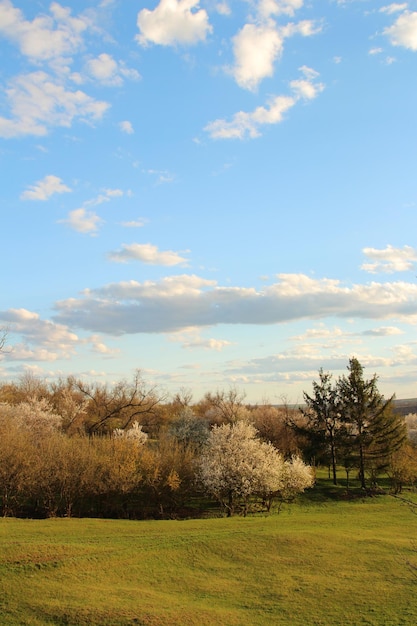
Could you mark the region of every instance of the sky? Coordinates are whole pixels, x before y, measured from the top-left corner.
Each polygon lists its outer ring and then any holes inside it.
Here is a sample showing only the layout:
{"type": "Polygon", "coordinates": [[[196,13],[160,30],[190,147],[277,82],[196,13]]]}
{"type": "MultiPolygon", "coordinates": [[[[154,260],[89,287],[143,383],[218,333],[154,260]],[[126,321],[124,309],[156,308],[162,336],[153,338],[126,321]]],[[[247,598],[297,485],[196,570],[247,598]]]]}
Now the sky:
{"type": "Polygon", "coordinates": [[[321,368],[337,377],[346,373],[350,357],[358,358],[368,379],[377,373],[380,392],[400,398],[417,397],[417,0],[389,4],[375,0],[91,0],[76,1],[0,0],[0,148],[1,256],[0,328],[7,333],[7,343],[0,357],[0,383],[31,375],[50,381],[72,375],[97,384],[130,379],[138,368],[147,384],[158,386],[168,397],[181,390],[191,391],[196,402],[208,391],[238,389],[249,402],[301,402],[321,368]]]}

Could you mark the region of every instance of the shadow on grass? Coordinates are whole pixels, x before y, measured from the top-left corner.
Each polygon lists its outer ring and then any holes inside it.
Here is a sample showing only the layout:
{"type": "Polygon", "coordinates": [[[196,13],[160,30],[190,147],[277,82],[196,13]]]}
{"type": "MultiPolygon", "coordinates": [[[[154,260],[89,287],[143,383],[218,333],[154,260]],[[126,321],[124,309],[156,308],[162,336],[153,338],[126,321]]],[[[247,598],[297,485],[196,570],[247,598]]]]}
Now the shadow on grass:
{"type": "Polygon", "coordinates": [[[335,502],[356,500],[379,495],[388,495],[390,492],[388,480],[382,479],[377,486],[365,490],[361,488],[359,481],[350,479],[348,484],[346,479],[341,478],[335,486],[331,479],[319,475],[313,488],[309,489],[297,498],[298,504],[318,504],[333,501],[335,502]]]}

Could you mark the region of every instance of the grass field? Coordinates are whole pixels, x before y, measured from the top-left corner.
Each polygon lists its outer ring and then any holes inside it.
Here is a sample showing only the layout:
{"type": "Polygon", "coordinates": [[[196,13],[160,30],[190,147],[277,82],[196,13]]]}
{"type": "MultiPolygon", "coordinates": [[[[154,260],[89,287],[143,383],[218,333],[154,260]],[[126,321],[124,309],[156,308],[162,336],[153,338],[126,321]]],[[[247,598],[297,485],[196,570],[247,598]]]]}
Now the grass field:
{"type": "Polygon", "coordinates": [[[229,625],[353,626],[366,625],[400,626],[417,624],[417,546],[417,516],[406,502],[387,495],[362,500],[314,502],[306,498],[299,504],[284,507],[279,515],[176,521],[152,521],[146,522],[90,519],[0,520],[0,626],[54,624],[112,626],[134,624],[154,626],[229,625]]]}

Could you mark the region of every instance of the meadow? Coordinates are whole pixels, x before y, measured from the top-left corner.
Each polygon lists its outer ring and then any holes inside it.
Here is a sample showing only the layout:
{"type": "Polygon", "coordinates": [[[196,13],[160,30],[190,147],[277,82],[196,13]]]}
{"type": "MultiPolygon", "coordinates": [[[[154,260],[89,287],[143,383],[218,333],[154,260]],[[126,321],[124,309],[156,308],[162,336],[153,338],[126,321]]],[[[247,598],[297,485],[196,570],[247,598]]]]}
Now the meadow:
{"type": "Polygon", "coordinates": [[[387,495],[347,500],[333,499],[313,490],[294,504],[284,506],[279,514],[177,521],[139,521],[92,519],[54,519],[40,520],[4,518],[0,520],[0,622],[2,626],[80,625],[117,626],[135,624],[150,626],[261,625],[316,626],[376,625],[390,626],[413,625],[417,623],[417,516],[414,508],[404,500],[417,501],[416,494],[408,493],[403,500],[387,495]]]}

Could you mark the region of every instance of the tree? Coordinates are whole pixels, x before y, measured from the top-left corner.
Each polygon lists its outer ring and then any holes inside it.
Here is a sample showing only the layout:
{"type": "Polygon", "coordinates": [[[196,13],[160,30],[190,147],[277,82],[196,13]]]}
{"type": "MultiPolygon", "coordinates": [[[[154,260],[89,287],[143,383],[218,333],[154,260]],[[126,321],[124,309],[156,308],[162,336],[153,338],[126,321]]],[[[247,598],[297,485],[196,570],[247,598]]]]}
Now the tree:
{"type": "Polygon", "coordinates": [[[111,432],[115,427],[125,429],[140,415],[140,421],[143,425],[143,417],[153,412],[162,399],[155,387],[148,388],[142,378],[141,373],[137,369],[131,383],[123,380],[112,387],[106,385],[88,384],[78,380],[73,380],[73,386],[89,401],[86,411],[86,427],[88,434],[111,432]]]}
{"type": "Polygon", "coordinates": [[[3,327],[1,328],[0,329],[0,354],[4,352],[5,346],[7,341],[8,331],[3,327]]]}
{"type": "Polygon", "coordinates": [[[206,442],[209,432],[207,421],[195,415],[189,406],[185,406],[179,410],[174,419],[171,423],[168,429],[168,434],[173,437],[179,442],[186,444],[192,443],[199,447],[206,442]]]}
{"type": "Polygon", "coordinates": [[[338,445],[342,437],[342,424],[340,418],[340,409],[338,395],[338,387],[332,383],[332,375],[329,373],[324,373],[321,368],[319,371],[319,382],[313,381],[313,395],[311,396],[304,392],[304,400],[307,408],[302,410],[303,415],[307,418],[308,422],[304,428],[300,429],[314,442],[316,449],[322,447],[329,457],[332,470],[333,484],[337,485],[337,467],[338,445]]]}
{"type": "Polygon", "coordinates": [[[405,416],[405,421],[407,429],[408,437],[412,445],[417,446],[417,413],[410,413],[405,416]]]}
{"type": "Polygon", "coordinates": [[[297,439],[297,434],[292,425],[292,421],[300,411],[285,407],[276,407],[265,401],[251,410],[251,420],[258,431],[259,437],[265,441],[270,441],[287,459],[299,451],[299,443],[297,439]]]}
{"type": "Polygon", "coordinates": [[[366,489],[366,469],[374,470],[376,465],[379,469],[388,466],[390,455],[401,447],[406,439],[406,431],[404,420],[395,414],[392,410],[392,402],[394,397],[385,400],[378,390],[376,373],[370,380],[365,380],[363,374],[363,368],[358,359],[352,357],[349,362],[348,368],[349,374],[340,378],[337,385],[339,397],[341,418],[346,427],[349,444],[356,452],[359,475],[362,489],[366,489]]]}
{"type": "Polygon", "coordinates": [[[402,448],[391,455],[390,461],[387,472],[391,480],[392,488],[395,494],[401,493],[403,486],[407,484],[414,486],[417,481],[417,449],[409,444],[405,444],[402,448]]]}
{"type": "Polygon", "coordinates": [[[208,392],[200,403],[200,411],[209,422],[217,425],[225,423],[233,423],[239,420],[248,418],[249,412],[244,403],[245,394],[232,386],[228,391],[216,391],[216,393],[208,392]]]}
{"type": "MultiPolygon", "coordinates": [[[[272,444],[263,442],[257,438],[257,431],[253,425],[245,421],[239,421],[219,426],[215,426],[210,433],[206,447],[200,458],[198,475],[205,489],[218,500],[227,512],[228,517],[233,515],[237,505],[241,504],[244,514],[248,511],[249,499],[255,495],[260,495],[264,501],[271,500],[273,494],[284,493],[289,484],[290,466],[286,465],[282,456],[272,444]]],[[[301,491],[312,484],[313,477],[310,473],[308,482],[298,489],[301,491]]],[[[296,481],[293,486],[297,492],[296,481]]]]}

